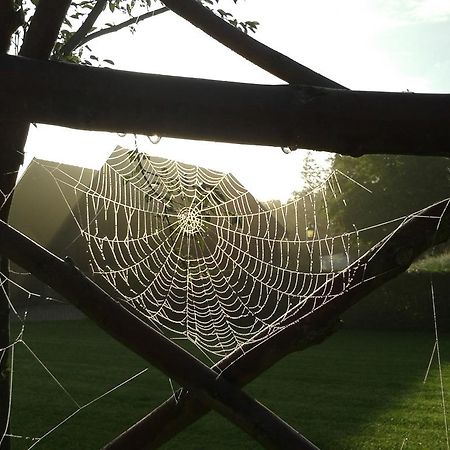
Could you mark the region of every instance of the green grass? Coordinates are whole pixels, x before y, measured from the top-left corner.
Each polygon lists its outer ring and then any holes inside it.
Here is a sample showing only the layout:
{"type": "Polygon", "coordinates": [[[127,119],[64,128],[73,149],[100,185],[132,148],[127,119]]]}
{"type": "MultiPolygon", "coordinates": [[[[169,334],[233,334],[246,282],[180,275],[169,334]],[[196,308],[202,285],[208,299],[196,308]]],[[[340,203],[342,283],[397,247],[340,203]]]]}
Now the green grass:
{"type": "MultiPolygon", "coordinates": [[[[293,425],[324,450],[363,449],[400,449],[406,437],[405,450],[418,449],[437,450],[446,448],[438,371],[434,362],[426,385],[422,383],[434,342],[432,334],[349,331],[343,329],[320,345],[286,358],[250,385],[247,391],[293,425]]],[[[86,403],[146,366],[143,361],[129,353],[87,321],[27,323],[24,339],[80,404],[86,403]]],[[[167,377],[150,368],[148,372],[94,404],[84,409],[33,448],[54,450],[97,449],[148,412],[172,392],[167,377]]],[[[49,377],[24,346],[16,346],[12,432],[24,436],[41,436],[74,410],[74,405],[49,377]]],[[[240,450],[260,448],[256,443],[216,414],[211,413],[164,446],[165,450],[240,450]]],[[[445,387],[450,386],[450,336],[444,335],[440,342],[445,387]]],[[[30,442],[14,438],[14,450],[29,448],[30,442]]]]}
{"type": "Polygon", "coordinates": [[[413,263],[408,270],[410,272],[420,272],[443,273],[450,273],[450,252],[441,254],[438,255],[428,256],[413,263]]]}

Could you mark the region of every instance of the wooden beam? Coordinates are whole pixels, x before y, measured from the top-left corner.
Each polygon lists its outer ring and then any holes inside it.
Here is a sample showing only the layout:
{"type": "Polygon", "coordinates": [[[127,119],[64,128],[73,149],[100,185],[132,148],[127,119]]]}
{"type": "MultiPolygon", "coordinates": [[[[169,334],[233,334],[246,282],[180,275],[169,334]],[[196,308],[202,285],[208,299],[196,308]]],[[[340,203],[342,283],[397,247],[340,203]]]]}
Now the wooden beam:
{"type": "Polygon", "coordinates": [[[177,0],[166,0],[162,2],[174,12],[228,48],[269,73],[291,84],[300,84],[341,89],[345,89],[342,85],[308,68],[275,50],[265,45],[223,20],[199,2],[195,0],[185,0],[181,2],[177,0]]]}
{"type": "Polygon", "coordinates": [[[423,155],[449,155],[450,135],[450,94],[425,94],[370,92],[285,85],[281,86],[257,85],[154,75],[39,61],[6,55],[0,57],[0,120],[5,117],[88,130],[160,135],[181,138],[283,147],[287,146],[329,151],[354,156],[373,153],[423,155]]]}

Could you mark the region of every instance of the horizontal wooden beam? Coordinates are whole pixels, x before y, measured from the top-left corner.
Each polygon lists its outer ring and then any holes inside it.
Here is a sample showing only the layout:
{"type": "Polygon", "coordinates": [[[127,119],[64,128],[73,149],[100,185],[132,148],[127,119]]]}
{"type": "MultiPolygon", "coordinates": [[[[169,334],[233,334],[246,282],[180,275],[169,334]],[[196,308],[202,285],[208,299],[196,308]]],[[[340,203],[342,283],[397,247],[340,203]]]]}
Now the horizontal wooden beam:
{"type": "Polygon", "coordinates": [[[88,130],[149,134],[190,139],[323,150],[354,156],[372,153],[450,156],[450,94],[421,94],[354,91],[303,86],[281,85],[260,85],[154,75],[35,60],[5,55],[0,57],[0,120],[22,120],[88,130]]]}

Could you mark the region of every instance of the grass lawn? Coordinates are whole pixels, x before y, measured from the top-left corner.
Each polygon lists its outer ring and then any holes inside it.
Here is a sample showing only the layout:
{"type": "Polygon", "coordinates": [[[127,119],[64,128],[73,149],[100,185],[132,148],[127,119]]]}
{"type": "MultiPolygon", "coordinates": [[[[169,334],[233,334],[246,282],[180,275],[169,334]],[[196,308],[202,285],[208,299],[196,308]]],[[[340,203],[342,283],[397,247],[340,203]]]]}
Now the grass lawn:
{"type": "MultiPolygon", "coordinates": [[[[250,385],[248,391],[303,433],[323,450],[364,449],[414,449],[437,450],[447,448],[443,418],[438,369],[434,361],[426,384],[422,383],[434,343],[433,334],[373,332],[341,330],[321,345],[286,358],[250,385]]],[[[88,321],[67,321],[63,322],[31,322],[26,324],[24,340],[79,404],[83,405],[145,367],[145,363],[113,341],[88,321]]],[[[58,450],[99,448],[171,394],[169,379],[150,367],[146,373],[82,410],[33,448],[58,450]]],[[[15,353],[12,433],[24,436],[41,436],[78,408],[57,385],[23,344],[17,344],[15,353]]],[[[166,450],[233,450],[260,449],[259,445],[213,412],[165,445],[166,450]]],[[[450,335],[442,335],[440,342],[444,382],[447,394],[450,383],[450,335]]],[[[33,441],[14,438],[14,450],[28,448],[33,441]]]]}
{"type": "Polygon", "coordinates": [[[412,264],[408,271],[413,272],[446,273],[450,272],[450,252],[437,255],[433,255],[420,259],[412,264]]]}

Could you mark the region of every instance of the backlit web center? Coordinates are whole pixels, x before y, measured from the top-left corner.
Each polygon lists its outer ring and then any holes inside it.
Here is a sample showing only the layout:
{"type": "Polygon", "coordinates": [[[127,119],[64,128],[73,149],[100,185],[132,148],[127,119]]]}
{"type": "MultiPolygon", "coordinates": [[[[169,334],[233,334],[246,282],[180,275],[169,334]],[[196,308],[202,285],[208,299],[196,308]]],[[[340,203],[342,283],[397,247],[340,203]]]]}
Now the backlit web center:
{"type": "Polygon", "coordinates": [[[202,218],[199,210],[195,207],[183,207],[178,214],[178,219],[181,227],[183,231],[189,234],[193,234],[198,233],[202,230],[202,218]]]}

